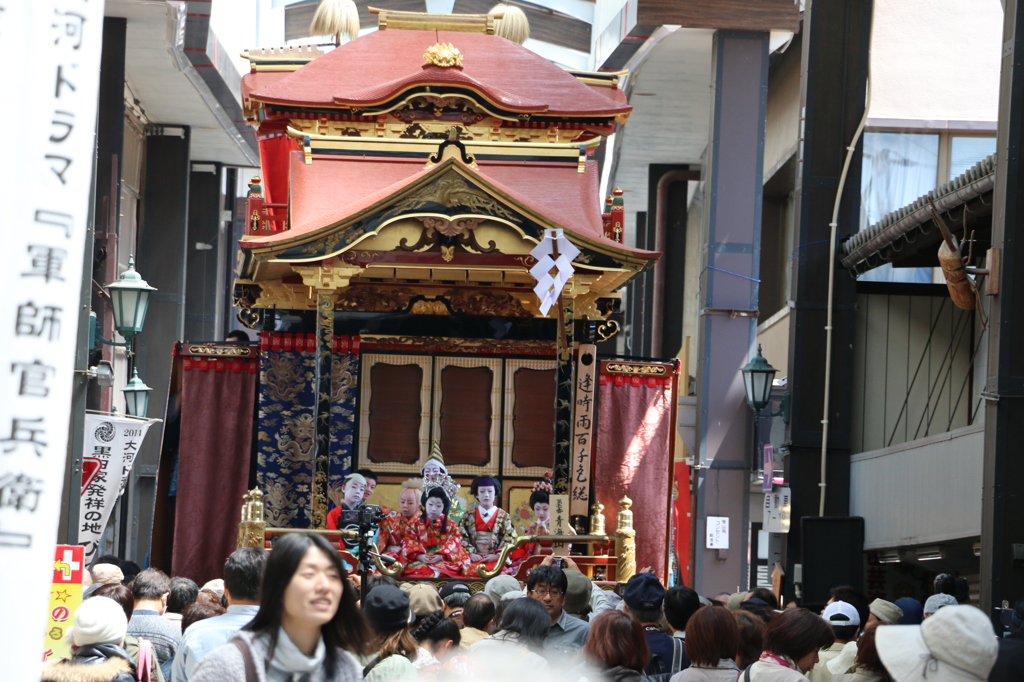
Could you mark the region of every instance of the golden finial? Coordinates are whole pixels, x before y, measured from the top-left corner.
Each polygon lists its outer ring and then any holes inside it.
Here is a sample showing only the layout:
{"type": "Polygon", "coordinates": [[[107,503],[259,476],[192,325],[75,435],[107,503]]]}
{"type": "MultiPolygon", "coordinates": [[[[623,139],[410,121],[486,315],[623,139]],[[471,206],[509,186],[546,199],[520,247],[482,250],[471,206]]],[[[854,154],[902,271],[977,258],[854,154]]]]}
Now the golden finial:
{"type": "Polygon", "coordinates": [[[463,56],[459,50],[453,45],[449,43],[445,44],[438,43],[428,48],[424,56],[424,64],[447,68],[448,67],[462,66],[463,56]]]}

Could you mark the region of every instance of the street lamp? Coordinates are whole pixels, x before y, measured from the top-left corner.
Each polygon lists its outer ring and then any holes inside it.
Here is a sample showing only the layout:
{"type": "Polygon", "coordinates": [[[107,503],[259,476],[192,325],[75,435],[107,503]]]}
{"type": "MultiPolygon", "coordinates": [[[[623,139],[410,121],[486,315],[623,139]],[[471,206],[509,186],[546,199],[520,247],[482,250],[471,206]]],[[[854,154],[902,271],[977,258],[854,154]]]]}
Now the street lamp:
{"type": "Polygon", "coordinates": [[[150,388],[139,378],[137,368],[135,368],[131,379],[128,383],[122,390],[125,400],[125,407],[128,415],[136,417],[146,417],[148,405],[150,388]]]}
{"type": "Polygon", "coordinates": [[[748,406],[758,414],[769,402],[773,379],[777,370],[769,364],[761,354],[761,347],[759,343],[756,356],[745,366],[741,369],[748,406]]]}
{"type": "Polygon", "coordinates": [[[111,296],[115,329],[129,342],[137,334],[141,332],[144,323],[149,301],[150,293],[157,290],[143,280],[136,270],[133,256],[129,256],[128,269],[122,273],[118,280],[108,285],[107,288],[111,296]]]}

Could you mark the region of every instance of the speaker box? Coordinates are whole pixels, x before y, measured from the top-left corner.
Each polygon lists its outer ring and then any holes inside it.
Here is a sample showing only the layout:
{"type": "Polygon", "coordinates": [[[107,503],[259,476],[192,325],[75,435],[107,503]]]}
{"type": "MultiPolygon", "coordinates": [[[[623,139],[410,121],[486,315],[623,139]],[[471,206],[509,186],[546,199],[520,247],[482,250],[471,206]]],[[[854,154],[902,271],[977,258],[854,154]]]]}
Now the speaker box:
{"type": "Polygon", "coordinates": [[[831,588],[842,585],[848,585],[864,592],[864,521],[862,517],[801,517],[803,599],[804,603],[823,604],[829,600],[828,592],[831,588]]]}

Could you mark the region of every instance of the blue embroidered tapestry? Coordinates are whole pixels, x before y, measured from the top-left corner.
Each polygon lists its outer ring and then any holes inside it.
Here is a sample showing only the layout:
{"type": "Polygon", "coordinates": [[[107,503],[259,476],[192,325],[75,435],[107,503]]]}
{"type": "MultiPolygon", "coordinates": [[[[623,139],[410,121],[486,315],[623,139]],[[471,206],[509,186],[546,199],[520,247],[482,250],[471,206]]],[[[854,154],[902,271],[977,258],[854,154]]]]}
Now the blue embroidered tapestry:
{"type": "MultiPolygon", "coordinates": [[[[313,457],[314,345],[313,335],[262,333],[261,338],[261,366],[260,379],[257,483],[264,492],[265,519],[268,526],[306,528],[310,526],[310,499],[313,477],[313,457]]],[[[336,504],[340,501],[343,479],[351,471],[359,371],[359,356],[352,353],[347,337],[336,338],[333,358],[330,425],[330,451],[328,475],[329,498],[336,504]]]]}

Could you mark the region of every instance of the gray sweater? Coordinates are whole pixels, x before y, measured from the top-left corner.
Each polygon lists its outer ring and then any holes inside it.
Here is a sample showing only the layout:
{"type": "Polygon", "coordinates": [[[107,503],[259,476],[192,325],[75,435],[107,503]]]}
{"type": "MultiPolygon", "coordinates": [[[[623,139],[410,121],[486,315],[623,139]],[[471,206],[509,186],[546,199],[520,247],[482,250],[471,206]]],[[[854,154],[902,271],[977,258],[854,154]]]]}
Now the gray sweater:
{"type": "MultiPolygon", "coordinates": [[[[323,668],[307,674],[291,674],[272,668],[268,669],[269,636],[256,634],[248,631],[240,631],[231,640],[240,639],[248,644],[254,660],[257,676],[257,682],[276,682],[281,679],[290,682],[362,682],[362,667],[350,653],[340,650],[338,672],[334,675],[328,675],[323,668]]],[[[194,673],[190,678],[190,682],[246,682],[244,661],[240,650],[234,643],[230,642],[207,654],[200,662],[194,673]]]]}

